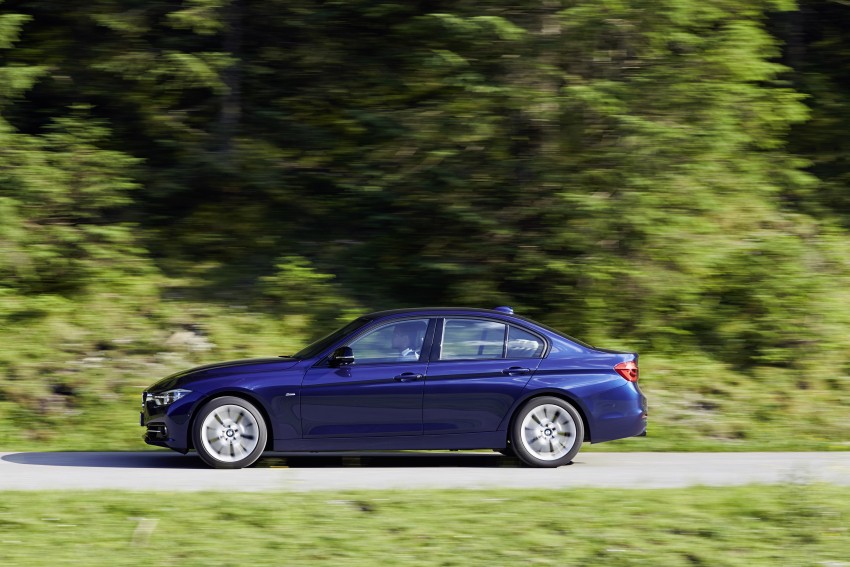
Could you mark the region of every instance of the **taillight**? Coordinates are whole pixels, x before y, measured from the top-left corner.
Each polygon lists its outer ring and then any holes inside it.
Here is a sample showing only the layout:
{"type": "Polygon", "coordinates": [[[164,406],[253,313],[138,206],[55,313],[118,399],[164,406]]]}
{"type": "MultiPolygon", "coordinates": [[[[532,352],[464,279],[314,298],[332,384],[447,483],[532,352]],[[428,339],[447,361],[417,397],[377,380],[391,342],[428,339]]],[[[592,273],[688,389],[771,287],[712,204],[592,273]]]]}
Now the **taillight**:
{"type": "Polygon", "coordinates": [[[624,379],[630,382],[637,382],[639,378],[639,371],[637,363],[634,360],[630,361],[618,363],[614,368],[624,379]]]}

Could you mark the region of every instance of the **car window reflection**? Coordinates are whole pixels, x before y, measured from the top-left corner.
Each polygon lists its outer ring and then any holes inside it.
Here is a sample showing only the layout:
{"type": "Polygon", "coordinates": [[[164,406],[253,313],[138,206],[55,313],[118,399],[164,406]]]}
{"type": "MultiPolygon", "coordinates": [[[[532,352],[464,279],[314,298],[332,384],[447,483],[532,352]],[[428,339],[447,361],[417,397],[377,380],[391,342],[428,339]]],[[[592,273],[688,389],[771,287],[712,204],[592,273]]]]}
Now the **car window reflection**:
{"type": "Polygon", "coordinates": [[[364,363],[389,362],[414,362],[419,360],[424,341],[428,323],[428,319],[419,319],[417,320],[408,320],[383,326],[355,340],[350,346],[353,350],[355,362],[359,364],[364,363]]]}

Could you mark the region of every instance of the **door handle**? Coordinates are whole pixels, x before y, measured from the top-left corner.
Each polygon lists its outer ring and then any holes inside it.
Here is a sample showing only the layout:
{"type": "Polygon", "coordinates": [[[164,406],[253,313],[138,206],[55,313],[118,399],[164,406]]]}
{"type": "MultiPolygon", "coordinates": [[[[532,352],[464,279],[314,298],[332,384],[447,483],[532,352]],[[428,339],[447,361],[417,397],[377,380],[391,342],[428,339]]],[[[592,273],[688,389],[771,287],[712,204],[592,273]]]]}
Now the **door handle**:
{"type": "Polygon", "coordinates": [[[502,370],[502,373],[509,376],[513,376],[526,374],[530,372],[530,369],[522,367],[514,366],[502,370]]]}
{"type": "Polygon", "coordinates": [[[394,380],[398,382],[410,382],[422,379],[424,375],[411,372],[406,372],[401,374],[394,377],[394,380]]]}

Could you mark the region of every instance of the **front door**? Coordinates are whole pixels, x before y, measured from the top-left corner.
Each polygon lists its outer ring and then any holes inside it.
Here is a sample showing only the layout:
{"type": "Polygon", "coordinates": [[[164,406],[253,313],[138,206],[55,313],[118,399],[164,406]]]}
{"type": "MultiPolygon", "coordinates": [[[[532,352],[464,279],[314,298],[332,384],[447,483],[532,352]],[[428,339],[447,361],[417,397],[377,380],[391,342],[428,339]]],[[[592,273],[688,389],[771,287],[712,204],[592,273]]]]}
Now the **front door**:
{"type": "Polygon", "coordinates": [[[423,349],[431,321],[420,318],[392,322],[364,332],[349,344],[354,354],[354,363],[336,368],[320,365],[307,371],[302,384],[301,395],[302,433],[305,438],[422,435],[422,403],[427,364],[424,360],[423,349]]]}

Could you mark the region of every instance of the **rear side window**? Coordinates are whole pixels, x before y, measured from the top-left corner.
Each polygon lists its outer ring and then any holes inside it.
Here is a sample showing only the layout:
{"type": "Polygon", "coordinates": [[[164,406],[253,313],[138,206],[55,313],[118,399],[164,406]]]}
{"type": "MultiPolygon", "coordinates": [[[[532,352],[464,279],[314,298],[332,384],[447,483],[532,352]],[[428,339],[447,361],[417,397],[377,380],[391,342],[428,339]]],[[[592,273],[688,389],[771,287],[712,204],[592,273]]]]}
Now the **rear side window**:
{"type": "Polygon", "coordinates": [[[540,358],[546,346],[539,337],[517,327],[509,326],[507,348],[507,358],[540,358]]]}
{"type": "Polygon", "coordinates": [[[440,360],[498,359],[504,358],[504,353],[507,330],[506,324],[493,321],[476,319],[445,319],[440,360]]]}

